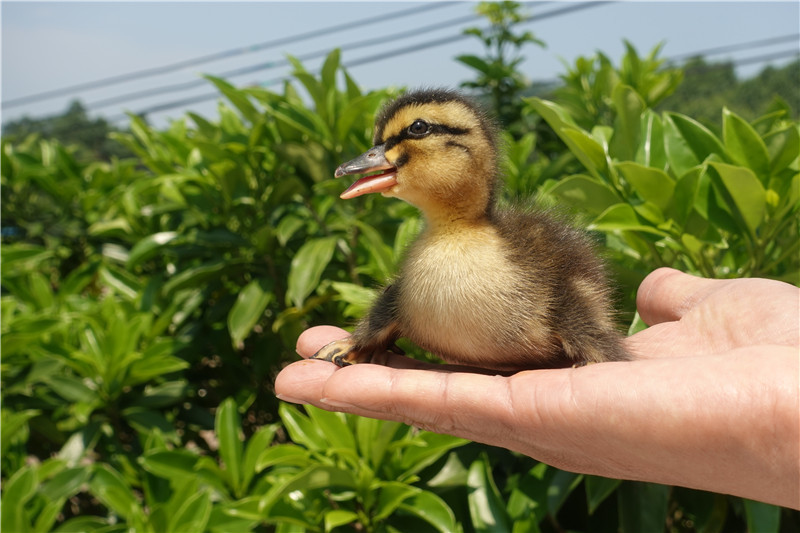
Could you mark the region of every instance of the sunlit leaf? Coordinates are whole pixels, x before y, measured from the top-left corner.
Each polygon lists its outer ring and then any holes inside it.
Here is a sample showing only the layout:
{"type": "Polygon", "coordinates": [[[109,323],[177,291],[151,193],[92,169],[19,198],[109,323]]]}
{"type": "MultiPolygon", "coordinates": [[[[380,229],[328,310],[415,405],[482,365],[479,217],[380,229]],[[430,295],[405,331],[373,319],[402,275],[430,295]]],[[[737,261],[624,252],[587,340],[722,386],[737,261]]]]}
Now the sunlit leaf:
{"type": "Polygon", "coordinates": [[[231,397],[222,402],[217,411],[215,425],[215,430],[219,443],[219,452],[233,489],[238,495],[242,489],[242,463],[243,451],[241,422],[236,403],[231,397]]]}
{"type": "Polygon", "coordinates": [[[291,262],[291,267],[288,279],[287,302],[301,308],[304,299],[318,286],[323,272],[333,257],[337,239],[336,237],[321,237],[307,242],[298,250],[291,262]]]}
{"type": "Polygon", "coordinates": [[[505,504],[493,478],[487,455],[482,455],[480,459],[473,462],[469,470],[467,484],[469,491],[468,498],[470,515],[475,532],[506,531],[511,530],[511,524],[505,509],[505,504]]]}
{"type": "Polygon", "coordinates": [[[264,279],[257,279],[252,281],[240,291],[234,304],[231,308],[227,320],[228,328],[234,347],[238,346],[250,333],[263,314],[265,309],[272,299],[274,294],[271,290],[270,283],[264,279]]]}
{"type": "Polygon", "coordinates": [[[742,118],[725,108],[723,112],[723,139],[728,152],[734,161],[752,170],[762,183],[766,182],[770,173],[770,163],[766,145],[756,131],[742,118]]]}

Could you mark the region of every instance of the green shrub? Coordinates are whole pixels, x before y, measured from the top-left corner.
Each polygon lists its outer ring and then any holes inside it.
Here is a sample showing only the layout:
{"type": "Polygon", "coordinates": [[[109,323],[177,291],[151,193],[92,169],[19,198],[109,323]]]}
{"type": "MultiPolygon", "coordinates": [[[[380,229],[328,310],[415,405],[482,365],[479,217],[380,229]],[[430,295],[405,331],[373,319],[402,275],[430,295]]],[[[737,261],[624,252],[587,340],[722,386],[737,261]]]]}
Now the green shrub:
{"type": "MultiPolygon", "coordinates": [[[[315,323],[349,324],[362,314],[421,225],[412,207],[373,195],[342,203],[335,197],[347,185],[330,179],[337,164],[369,147],[373,113],[391,91],[363,92],[341,68],[335,51],[315,77],[295,62],[295,79],[278,94],[258,88],[236,89],[221,79],[209,78],[225,98],[214,121],[191,113],[161,132],[132,116],[130,133],[114,136],[136,159],[89,162],[53,141],[2,142],[2,426],[3,528],[12,531],[349,531],[626,530],[718,531],[727,526],[772,531],[798,523],[797,516],[770,506],[694,491],[561,472],[524,456],[397,424],[277,404],[271,382],[279,367],[293,359],[298,332],[315,323]]],[[[577,95],[558,103],[532,98],[521,103],[526,121],[537,114],[553,131],[546,155],[537,157],[537,135],[526,131],[507,139],[508,197],[539,194],[543,202],[568,204],[604,239],[630,311],[636,285],[654,266],[669,265],[713,277],[758,275],[797,281],[798,123],[778,113],[749,124],[728,110],[718,135],[684,115],[651,111],[661,94],[652,87],[666,79],[630,48],[622,71],[600,61],[581,74],[611,79],[598,95],[577,95]],[[605,106],[601,118],[592,111],[596,96],[605,106]]]]}

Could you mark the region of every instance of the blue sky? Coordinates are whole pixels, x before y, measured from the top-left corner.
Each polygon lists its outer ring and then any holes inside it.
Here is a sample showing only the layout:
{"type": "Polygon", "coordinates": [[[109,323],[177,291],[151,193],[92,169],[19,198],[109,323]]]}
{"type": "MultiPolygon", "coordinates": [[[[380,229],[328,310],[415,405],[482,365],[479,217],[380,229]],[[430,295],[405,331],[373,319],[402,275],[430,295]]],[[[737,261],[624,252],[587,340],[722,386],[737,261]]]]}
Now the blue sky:
{"type": "MultiPolygon", "coordinates": [[[[412,16],[396,17],[391,14],[425,4],[405,2],[34,2],[2,2],[2,99],[4,103],[25,96],[128,73],[351,22],[352,29],[336,33],[321,33],[307,40],[177,70],[170,73],[13,107],[3,107],[3,122],[24,115],[36,117],[62,112],[71,100],[78,98],[87,104],[163,86],[197,80],[200,73],[214,74],[295,55],[329,49],[365,39],[377,39],[375,45],[343,54],[343,63],[390,50],[458,34],[465,27],[484,24],[480,19],[451,26],[447,22],[473,14],[475,2],[451,3],[412,16]],[[382,20],[363,26],[354,23],[371,16],[382,20]],[[438,30],[421,33],[419,29],[434,24],[442,24],[438,30]]],[[[699,51],[798,33],[800,2],[611,2],[525,25],[547,44],[546,49],[528,46],[522,70],[530,80],[550,80],[564,71],[560,58],[569,62],[600,49],[616,62],[623,52],[623,38],[632,42],[643,55],[659,42],[665,42],[662,57],[680,56],[699,51]]],[[[350,73],[362,87],[441,85],[454,86],[471,77],[471,71],[452,59],[459,54],[481,54],[481,46],[476,39],[468,39],[351,68],[350,73]]],[[[208,85],[193,89],[124,102],[92,111],[109,117],[212,92],[208,85]]],[[[739,60],[799,48],[797,41],[715,55],[711,58],[739,60]]],[[[288,66],[229,79],[236,85],[261,83],[289,73],[288,66]]],[[[576,4],[561,1],[524,4],[528,14],[541,14],[576,4]]],[[[187,110],[185,106],[150,115],[157,124],[180,116],[187,110]]],[[[216,116],[214,101],[187,106],[205,116],[216,116]]],[[[764,63],[741,67],[739,74],[748,77],[764,67],[764,63]]],[[[307,67],[313,71],[321,60],[308,60],[307,67]]],[[[790,57],[773,62],[778,65],[788,62],[790,57]]]]}

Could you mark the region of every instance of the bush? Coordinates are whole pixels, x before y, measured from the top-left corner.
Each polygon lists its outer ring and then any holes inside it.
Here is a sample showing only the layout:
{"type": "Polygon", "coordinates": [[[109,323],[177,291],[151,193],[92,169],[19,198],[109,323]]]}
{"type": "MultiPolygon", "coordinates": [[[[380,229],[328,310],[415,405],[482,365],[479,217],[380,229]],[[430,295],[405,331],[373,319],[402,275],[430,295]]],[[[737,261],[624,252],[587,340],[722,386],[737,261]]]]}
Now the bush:
{"type": "MultiPolygon", "coordinates": [[[[421,227],[414,208],[373,195],[348,202],[335,201],[345,184],[329,179],[337,163],[369,147],[373,113],[391,91],[362,92],[332,53],[317,79],[295,62],[295,79],[279,94],[256,88],[238,89],[219,79],[209,78],[225,98],[216,121],[191,114],[160,132],[133,116],[130,133],[115,136],[137,159],[89,162],[52,140],[2,141],[3,240],[2,255],[2,526],[9,531],[347,531],[448,531],[593,529],[711,531],[748,524],[751,530],[778,531],[779,508],[702,492],[567,473],[518,455],[397,424],[278,404],[272,392],[273,375],[294,356],[295,337],[312,323],[349,323],[364,312],[377,286],[390,276],[404,248],[421,227]],[[304,89],[314,108],[306,106],[295,85],[304,89]]],[[[726,110],[720,135],[685,116],[668,112],[658,115],[629,79],[617,72],[600,97],[607,104],[602,125],[586,125],[574,110],[588,99],[557,103],[539,99],[524,100],[525,116],[540,115],[566,149],[537,157],[532,133],[508,139],[509,196],[538,192],[543,201],[570,204],[605,241],[631,311],[633,291],[642,277],[656,266],[670,265],[714,277],[759,275],[797,282],[798,124],[780,113],[749,123],[726,110]]],[[[784,528],[798,523],[796,514],[783,513],[784,528]]]]}

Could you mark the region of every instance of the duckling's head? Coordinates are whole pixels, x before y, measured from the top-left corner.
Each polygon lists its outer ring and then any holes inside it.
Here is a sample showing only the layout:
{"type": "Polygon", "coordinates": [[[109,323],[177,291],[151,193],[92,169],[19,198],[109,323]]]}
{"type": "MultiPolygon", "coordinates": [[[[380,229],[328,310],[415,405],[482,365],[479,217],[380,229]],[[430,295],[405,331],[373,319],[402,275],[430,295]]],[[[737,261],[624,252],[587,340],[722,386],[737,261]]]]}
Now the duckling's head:
{"type": "Polygon", "coordinates": [[[367,176],[358,180],[340,196],[346,199],[373,192],[402,199],[420,208],[429,220],[443,221],[474,220],[486,216],[491,208],[498,175],[497,166],[498,154],[496,125],[477,104],[454,91],[437,89],[410,92],[389,103],[378,114],[375,125],[374,146],[362,155],[340,166],[334,176],[384,171],[380,174],[367,176]]]}

